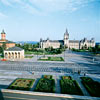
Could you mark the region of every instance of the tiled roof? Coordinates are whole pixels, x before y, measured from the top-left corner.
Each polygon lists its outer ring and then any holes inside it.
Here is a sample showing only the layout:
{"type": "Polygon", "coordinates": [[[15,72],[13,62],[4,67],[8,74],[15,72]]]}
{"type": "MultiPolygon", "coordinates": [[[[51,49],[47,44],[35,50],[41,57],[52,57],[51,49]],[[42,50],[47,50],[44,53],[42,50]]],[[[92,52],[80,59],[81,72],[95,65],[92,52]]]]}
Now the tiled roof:
{"type": "MultiPolygon", "coordinates": [[[[91,40],[87,40],[88,43],[93,43],[95,42],[91,40]]],[[[82,40],[79,42],[83,43],[86,41],[82,40]]]]}
{"type": "Polygon", "coordinates": [[[15,47],[10,48],[4,51],[21,51],[25,49],[20,48],[15,46],[15,47]]]}
{"type": "MultiPolygon", "coordinates": [[[[49,42],[63,42],[63,40],[49,40],[49,42]]],[[[47,40],[43,40],[42,42],[47,42],[47,40]]]]}
{"type": "Polygon", "coordinates": [[[79,40],[69,40],[69,43],[79,43],[79,40]]]}
{"type": "Polygon", "coordinates": [[[16,43],[12,41],[8,41],[8,40],[2,42],[2,40],[0,40],[0,43],[16,43]]]}

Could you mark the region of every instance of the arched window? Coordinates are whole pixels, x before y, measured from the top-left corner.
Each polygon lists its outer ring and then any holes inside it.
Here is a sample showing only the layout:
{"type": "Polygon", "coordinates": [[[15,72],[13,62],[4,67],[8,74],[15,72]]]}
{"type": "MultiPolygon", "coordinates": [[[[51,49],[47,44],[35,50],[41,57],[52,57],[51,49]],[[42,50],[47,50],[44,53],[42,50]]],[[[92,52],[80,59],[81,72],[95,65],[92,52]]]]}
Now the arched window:
{"type": "Polygon", "coordinates": [[[8,55],[9,54],[5,53],[5,57],[7,60],[8,56],[8,55]]]}
{"type": "Polygon", "coordinates": [[[12,58],[14,58],[14,53],[12,51],[12,58]]]}
{"type": "Polygon", "coordinates": [[[20,58],[20,52],[18,52],[18,58],[20,58]]]}
{"type": "Polygon", "coordinates": [[[9,60],[11,57],[11,53],[9,51],[9,60]]]}
{"type": "Polygon", "coordinates": [[[15,51],[15,58],[17,58],[17,53],[15,51]]]}

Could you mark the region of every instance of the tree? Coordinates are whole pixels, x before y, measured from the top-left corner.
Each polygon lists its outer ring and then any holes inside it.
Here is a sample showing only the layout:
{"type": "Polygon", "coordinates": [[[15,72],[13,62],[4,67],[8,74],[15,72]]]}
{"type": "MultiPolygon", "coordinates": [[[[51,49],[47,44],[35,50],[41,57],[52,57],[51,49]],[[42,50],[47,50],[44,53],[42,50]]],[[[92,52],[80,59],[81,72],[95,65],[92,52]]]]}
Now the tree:
{"type": "Polygon", "coordinates": [[[4,41],[2,47],[4,51],[6,48],[6,43],[4,41]]]}
{"type": "Polygon", "coordinates": [[[63,49],[63,45],[61,43],[60,45],[60,49],[63,49]]]}
{"type": "Polygon", "coordinates": [[[0,53],[4,52],[3,51],[3,49],[0,45],[0,53]]]}

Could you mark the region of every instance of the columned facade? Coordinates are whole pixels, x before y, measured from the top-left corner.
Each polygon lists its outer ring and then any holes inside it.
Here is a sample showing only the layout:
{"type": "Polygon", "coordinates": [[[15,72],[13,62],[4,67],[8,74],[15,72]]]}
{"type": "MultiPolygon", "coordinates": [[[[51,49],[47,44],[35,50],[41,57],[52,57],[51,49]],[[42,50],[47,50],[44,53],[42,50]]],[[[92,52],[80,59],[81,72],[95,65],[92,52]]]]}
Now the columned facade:
{"type": "Polygon", "coordinates": [[[24,59],[24,49],[17,47],[14,47],[10,48],[6,50],[4,50],[4,58],[10,60],[20,59],[24,59]]]}
{"type": "Polygon", "coordinates": [[[5,59],[23,59],[24,57],[24,51],[4,51],[4,55],[5,59]]]}

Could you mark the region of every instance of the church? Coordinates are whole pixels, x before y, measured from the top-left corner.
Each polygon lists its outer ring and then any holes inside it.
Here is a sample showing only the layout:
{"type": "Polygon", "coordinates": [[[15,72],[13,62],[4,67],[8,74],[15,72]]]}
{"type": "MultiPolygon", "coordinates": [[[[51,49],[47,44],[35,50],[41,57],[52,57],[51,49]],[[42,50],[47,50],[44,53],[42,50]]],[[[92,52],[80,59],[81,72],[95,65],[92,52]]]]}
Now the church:
{"type": "Polygon", "coordinates": [[[86,49],[90,47],[95,47],[95,42],[94,38],[92,38],[89,40],[86,39],[88,38],[85,38],[81,40],[69,40],[69,34],[67,28],[65,34],[64,32],[64,36],[63,40],[50,40],[48,37],[47,40],[42,40],[42,37],[40,40],[40,48],[44,49],[47,48],[52,47],[56,49],[56,48],[60,48],[60,45],[62,45],[68,48],[69,49],[74,49],[72,48],[77,49],[81,49],[85,48],[86,49]]]}
{"type": "Polygon", "coordinates": [[[20,48],[15,46],[15,42],[10,41],[6,39],[6,32],[5,34],[4,29],[1,33],[1,37],[0,44],[1,47],[5,44],[6,49],[2,52],[4,52],[4,58],[8,60],[13,60],[24,59],[24,49],[20,48]]]}
{"type": "Polygon", "coordinates": [[[6,39],[6,34],[3,29],[1,33],[0,46],[4,46],[2,45],[5,44],[6,48],[7,49],[15,46],[15,42],[10,41],[6,39]]]}

